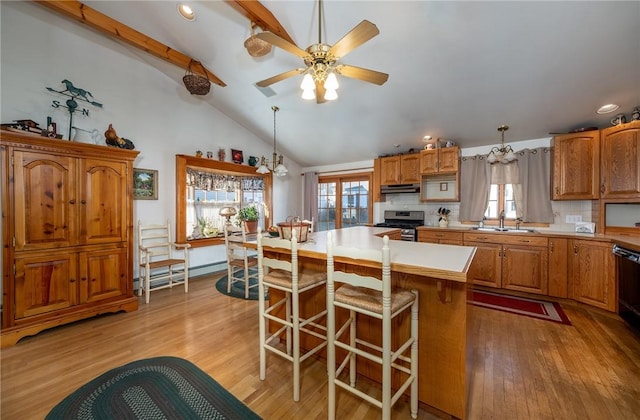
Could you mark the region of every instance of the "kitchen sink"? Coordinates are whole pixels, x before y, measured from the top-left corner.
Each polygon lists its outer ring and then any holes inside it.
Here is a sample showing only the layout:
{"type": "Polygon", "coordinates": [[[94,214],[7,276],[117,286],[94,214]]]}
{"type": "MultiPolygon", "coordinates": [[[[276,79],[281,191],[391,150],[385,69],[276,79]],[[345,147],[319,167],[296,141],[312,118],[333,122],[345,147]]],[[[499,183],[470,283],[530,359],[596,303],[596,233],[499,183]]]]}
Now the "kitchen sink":
{"type": "Polygon", "coordinates": [[[509,228],[487,227],[474,227],[470,229],[473,230],[489,232],[502,232],[523,233],[534,233],[537,231],[530,229],[523,229],[509,228]]]}

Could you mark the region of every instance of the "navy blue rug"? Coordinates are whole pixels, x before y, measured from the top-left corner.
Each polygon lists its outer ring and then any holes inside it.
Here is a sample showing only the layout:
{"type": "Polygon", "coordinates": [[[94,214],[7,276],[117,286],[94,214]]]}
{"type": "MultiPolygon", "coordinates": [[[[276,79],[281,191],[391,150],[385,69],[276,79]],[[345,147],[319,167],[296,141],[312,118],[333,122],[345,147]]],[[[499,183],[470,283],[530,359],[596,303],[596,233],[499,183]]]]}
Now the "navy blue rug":
{"type": "Polygon", "coordinates": [[[133,362],[106,372],[75,391],[54,407],[45,420],[73,419],[86,420],[141,419],[243,419],[257,420],[262,419],[208,375],[189,361],[175,357],[157,357],[133,362]]]}
{"type": "MultiPolygon", "coordinates": [[[[236,298],[245,299],[245,285],[244,281],[233,282],[231,289],[231,293],[227,293],[227,275],[223,275],[216,283],[216,289],[222,294],[236,298]]],[[[258,283],[257,276],[249,279],[250,283],[249,296],[247,300],[259,300],[258,288],[257,283],[258,283]],[[250,286],[257,285],[254,287],[250,286]]],[[[255,269],[250,269],[250,275],[252,272],[257,273],[257,269],[253,268],[255,269]]],[[[268,300],[268,291],[264,297],[268,300]]]]}

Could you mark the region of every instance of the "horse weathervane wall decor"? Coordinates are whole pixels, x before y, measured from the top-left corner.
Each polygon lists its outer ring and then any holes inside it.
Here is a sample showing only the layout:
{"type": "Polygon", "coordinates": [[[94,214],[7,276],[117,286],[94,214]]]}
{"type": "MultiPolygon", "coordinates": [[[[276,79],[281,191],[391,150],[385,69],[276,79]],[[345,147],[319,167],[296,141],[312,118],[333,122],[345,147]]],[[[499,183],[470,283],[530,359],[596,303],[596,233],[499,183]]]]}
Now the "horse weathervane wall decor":
{"type": "MultiPolygon", "coordinates": [[[[90,92],[84,89],[74,86],[72,82],[66,79],[61,82],[65,85],[65,90],[57,90],[46,86],[46,90],[63,95],[69,98],[65,101],[65,105],[61,104],[58,100],[52,100],[52,107],[57,108],[61,107],[67,109],[70,115],[69,122],[69,140],[71,140],[71,134],[73,115],[77,110],[79,106],[77,100],[84,102],[96,107],[102,108],[103,104],[94,101],[93,96],[90,92]]],[[[81,113],[86,116],[89,116],[89,110],[85,108],[82,108],[81,113]]]]}

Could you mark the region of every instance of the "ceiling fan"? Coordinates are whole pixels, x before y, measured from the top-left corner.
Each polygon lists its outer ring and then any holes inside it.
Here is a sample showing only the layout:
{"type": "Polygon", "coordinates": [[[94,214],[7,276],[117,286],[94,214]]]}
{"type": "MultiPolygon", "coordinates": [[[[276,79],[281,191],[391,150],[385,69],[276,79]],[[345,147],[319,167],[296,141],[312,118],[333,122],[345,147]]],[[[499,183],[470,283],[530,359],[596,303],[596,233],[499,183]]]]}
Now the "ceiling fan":
{"type": "Polygon", "coordinates": [[[322,0],[319,0],[318,16],[319,26],[319,40],[317,44],[313,44],[304,50],[271,32],[266,31],[255,35],[259,38],[302,58],[306,67],[288,71],[256,83],[260,87],[265,87],[293,76],[305,73],[301,86],[303,99],[311,99],[315,98],[317,103],[323,103],[328,100],[336,99],[338,84],[336,74],[380,85],[384,84],[388,79],[388,74],[376,71],[344,64],[337,64],[340,59],[359,46],[380,33],[376,25],[366,20],[362,21],[341,39],[332,46],[322,42],[322,17],[323,11],[322,0]]]}

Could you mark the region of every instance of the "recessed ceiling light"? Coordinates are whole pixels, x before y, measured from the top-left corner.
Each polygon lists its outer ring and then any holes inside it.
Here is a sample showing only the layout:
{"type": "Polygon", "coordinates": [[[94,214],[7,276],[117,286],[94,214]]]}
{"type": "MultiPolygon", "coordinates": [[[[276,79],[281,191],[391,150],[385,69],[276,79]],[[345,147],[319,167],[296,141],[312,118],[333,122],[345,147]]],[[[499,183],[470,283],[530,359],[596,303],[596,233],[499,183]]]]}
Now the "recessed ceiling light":
{"type": "Polygon", "coordinates": [[[191,7],[185,4],[177,4],[177,9],[180,15],[184,18],[189,21],[194,21],[195,19],[195,14],[191,7]]]}
{"type": "Polygon", "coordinates": [[[432,136],[428,135],[427,135],[423,137],[423,142],[427,142],[431,140],[432,138],[432,136]]]}
{"type": "Polygon", "coordinates": [[[620,108],[619,107],[619,106],[615,104],[608,104],[601,106],[596,112],[599,114],[605,114],[613,112],[620,108]]]}

